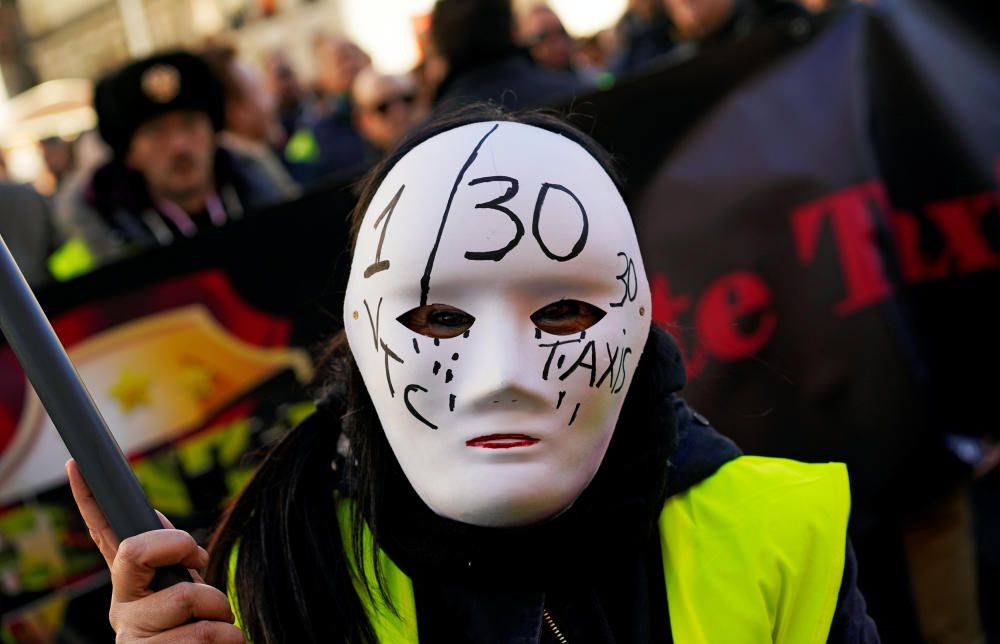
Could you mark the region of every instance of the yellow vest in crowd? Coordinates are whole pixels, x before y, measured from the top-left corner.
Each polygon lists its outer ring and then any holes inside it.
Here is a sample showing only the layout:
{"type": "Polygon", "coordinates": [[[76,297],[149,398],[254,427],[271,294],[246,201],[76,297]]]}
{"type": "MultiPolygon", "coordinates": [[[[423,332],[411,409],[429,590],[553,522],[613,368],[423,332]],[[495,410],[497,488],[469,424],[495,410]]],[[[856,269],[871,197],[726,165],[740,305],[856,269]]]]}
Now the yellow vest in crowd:
{"type": "MultiPolygon", "coordinates": [[[[826,642],[842,581],[850,500],[846,467],[840,463],[808,464],[782,459],[744,456],[724,464],[714,475],[666,501],[659,522],[666,593],[673,640],[681,644],[760,643],[805,644],[826,642]]],[[[359,593],[380,644],[414,644],[418,643],[415,600],[411,580],[380,550],[378,555],[394,611],[381,604],[375,579],[357,574],[357,565],[346,547],[359,593]]],[[[349,502],[338,502],[337,509],[343,544],[351,543],[349,502]]],[[[239,615],[233,584],[237,550],[231,552],[229,595],[234,614],[239,615]]],[[[366,556],[371,556],[371,535],[365,528],[363,536],[366,556]]]]}

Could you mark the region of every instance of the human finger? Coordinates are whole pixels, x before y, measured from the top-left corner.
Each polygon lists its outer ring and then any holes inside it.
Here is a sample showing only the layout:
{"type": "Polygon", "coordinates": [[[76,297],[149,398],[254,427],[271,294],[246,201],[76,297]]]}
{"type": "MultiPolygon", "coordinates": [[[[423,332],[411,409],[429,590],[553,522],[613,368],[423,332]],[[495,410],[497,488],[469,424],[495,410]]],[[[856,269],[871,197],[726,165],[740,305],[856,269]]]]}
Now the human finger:
{"type": "Polygon", "coordinates": [[[178,564],[190,569],[198,570],[207,565],[208,556],[206,551],[198,546],[193,537],[185,531],[169,529],[161,529],[136,535],[121,542],[111,567],[113,591],[113,599],[117,601],[128,602],[150,595],[153,591],[149,587],[157,568],[178,564]]]}
{"type": "Polygon", "coordinates": [[[241,630],[237,627],[231,624],[215,621],[197,621],[143,640],[144,644],[179,644],[202,643],[229,644],[244,644],[246,640],[241,630]]]}
{"type": "Polygon", "coordinates": [[[75,461],[71,459],[66,463],[65,468],[74,499],[93,540],[104,558],[109,568],[111,567],[119,545],[119,540],[111,527],[90,488],[83,477],[75,461]]]}
{"type": "Polygon", "coordinates": [[[188,582],[184,582],[131,602],[113,602],[109,616],[112,626],[119,635],[138,634],[153,634],[163,632],[197,620],[206,620],[233,623],[234,619],[227,597],[220,590],[208,585],[188,582]]]}

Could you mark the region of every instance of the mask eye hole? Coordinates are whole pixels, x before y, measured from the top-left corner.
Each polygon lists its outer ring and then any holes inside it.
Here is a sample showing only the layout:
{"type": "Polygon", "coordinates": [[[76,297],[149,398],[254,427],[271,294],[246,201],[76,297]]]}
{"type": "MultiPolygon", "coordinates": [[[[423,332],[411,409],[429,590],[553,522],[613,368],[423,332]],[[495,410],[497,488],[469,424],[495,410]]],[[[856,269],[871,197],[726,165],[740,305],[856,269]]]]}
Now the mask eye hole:
{"type": "Polygon", "coordinates": [[[583,331],[591,327],[603,318],[606,312],[597,307],[586,302],[570,299],[564,299],[544,306],[531,315],[532,322],[542,331],[555,335],[569,335],[583,331]]]}
{"type": "Polygon", "coordinates": [[[445,304],[431,304],[417,307],[399,316],[397,320],[409,329],[419,334],[434,338],[452,338],[462,334],[470,328],[476,320],[473,316],[455,307],[445,304]]]}

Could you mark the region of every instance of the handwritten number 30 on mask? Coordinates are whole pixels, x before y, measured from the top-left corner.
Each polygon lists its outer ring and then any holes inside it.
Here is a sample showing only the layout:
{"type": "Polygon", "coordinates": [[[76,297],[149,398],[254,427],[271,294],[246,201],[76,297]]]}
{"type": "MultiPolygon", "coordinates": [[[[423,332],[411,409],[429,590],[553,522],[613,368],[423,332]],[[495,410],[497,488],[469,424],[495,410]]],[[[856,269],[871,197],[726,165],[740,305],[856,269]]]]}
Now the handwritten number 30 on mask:
{"type": "MultiPolygon", "coordinates": [[[[540,187],[535,202],[532,218],[532,233],[543,253],[550,259],[561,262],[567,261],[579,255],[586,245],[589,229],[589,222],[586,210],[577,196],[569,189],[562,185],[551,183],[543,183],[540,187]],[[546,201],[551,191],[561,192],[569,196],[578,207],[582,224],[578,238],[567,253],[561,254],[554,252],[542,237],[540,225],[546,201]]],[[[464,255],[467,259],[499,261],[519,244],[524,235],[525,229],[521,219],[511,210],[503,205],[511,200],[519,191],[519,183],[517,179],[505,176],[489,176],[471,180],[468,185],[473,186],[485,183],[502,182],[508,185],[503,194],[491,200],[476,204],[475,208],[495,211],[504,214],[515,226],[514,233],[509,242],[501,248],[484,251],[467,251],[464,255]]],[[[382,249],[391,216],[406,186],[402,185],[374,223],[374,228],[382,227],[374,262],[367,267],[364,273],[365,278],[388,269],[390,262],[381,258],[382,249]]]]}

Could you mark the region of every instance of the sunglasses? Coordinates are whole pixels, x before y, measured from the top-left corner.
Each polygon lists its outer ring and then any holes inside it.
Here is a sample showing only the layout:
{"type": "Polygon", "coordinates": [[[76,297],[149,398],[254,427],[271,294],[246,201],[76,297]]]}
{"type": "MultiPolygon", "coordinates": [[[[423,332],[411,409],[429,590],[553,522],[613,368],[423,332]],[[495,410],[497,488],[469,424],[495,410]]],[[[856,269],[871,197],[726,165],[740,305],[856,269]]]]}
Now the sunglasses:
{"type": "Polygon", "coordinates": [[[416,94],[413,92],[409,92],[386,98],[374,105],[371,109],[383,116],[387,114],[395,103],[403,103],[407,105],[412,105],[416,100],[416,94]]]}
{"type": "Polygon", "coordinates": [[[550,38],[557,37],[566,37],[568,34],[564,28],[557,27],[547,30],[541,31],[527,38],[525,43],[529,48],[537,45],[550,38]]]}

